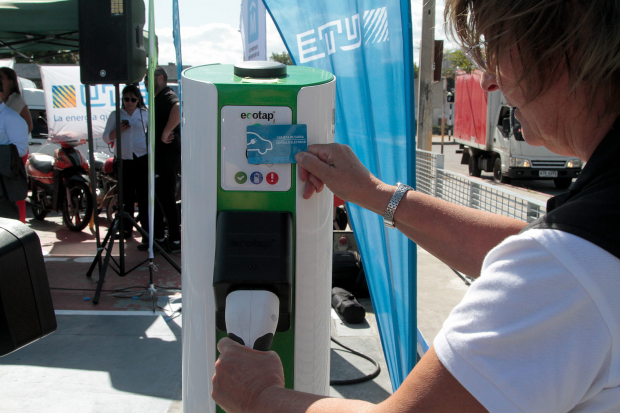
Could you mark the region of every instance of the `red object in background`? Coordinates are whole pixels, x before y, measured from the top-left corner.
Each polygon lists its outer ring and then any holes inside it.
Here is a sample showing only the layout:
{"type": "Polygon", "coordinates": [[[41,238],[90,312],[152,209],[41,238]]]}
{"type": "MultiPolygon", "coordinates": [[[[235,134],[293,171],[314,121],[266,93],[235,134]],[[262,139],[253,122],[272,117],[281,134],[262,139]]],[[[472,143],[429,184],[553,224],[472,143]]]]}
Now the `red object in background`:
{"type": "Polygon", "coordinates": [[[114,158],[112,157],[108,158],[107,158],[102,169],[102,172],[108,174],[109,174],[113,172],[113,166],[114,158]]]}
{"type": "MultiPolygon", "coordinates": [[[[22,223],[26,223],[26,204],[25,200],[21,200],[16,202],[17,205],[19,209],[20,220],[22,223]]],[[[25,166],[29,155],[28,151],[27,153],[24,157],[23,155],[22,160],[25,166]]]]}
{"type": "Polygon", "coordinates": [[[480,75],[475,73],[470,74],[459,74],[456,76],[454,113],[454,137],[467,141],[474,142],[482,145],[486,145],[487,104],[487,94],[480,85],[480,75]],[[474,140],[470,139],[474,136],[474,140]]]}
{"type": "Polygon", "coordinates": [[[78,159],[70,159],[69,155],[64,150],[60,149],[56,149],[54,153],[54,168],[62,170],[69,168],[73,166],[81,166],[84,170],[88,171],[89,168],[88,163],[85,157],[80,151],[75,151],[73,155],[78,159]],[[79,165],[75,162],[79,159],[79,165]]]}
{"type": "Polygon", "coordinates": [[[334,207],[338,207],[344,205],[345,205],[345,201],[344,201],[335,195],[334,196],[334,207]]]}
{"type": "MultiPolygon", "coordinates": [[[[30,177],[35,179],[43,183],[48,184],[53,184],[53,171],[46,173],[41,172],[35,169],[30,162],[27,162],[26,167],[27,173],[30,177]]],[[[37,157],[37,154],[33,154],[33,156],[37,157]]],[[[44,155],[42,156],[48,157],[48,155],[44,155]]]]}
{"type": "Polygon", "coordinates": [[[266,175],[266,179],[267,183],[271,185],[275,185],[279,180],[279,177],[276,173],[272,172],[271,172],[266,175]]]}

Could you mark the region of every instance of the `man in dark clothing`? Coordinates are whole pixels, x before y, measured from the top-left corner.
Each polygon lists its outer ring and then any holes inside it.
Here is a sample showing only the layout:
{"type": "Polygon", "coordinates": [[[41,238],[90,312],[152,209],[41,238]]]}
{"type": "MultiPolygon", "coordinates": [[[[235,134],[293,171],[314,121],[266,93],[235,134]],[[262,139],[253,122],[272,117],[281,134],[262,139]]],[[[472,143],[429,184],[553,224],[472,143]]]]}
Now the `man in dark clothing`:
{"type": "MultiPolygon", "coordinates": [[[[181,248],[180,219],[176,203],[176,189],[177,177],[180,170],[181,162],[180,106],[179,98],[167,84],[167,74],[163,68],[157,67],[154,74],[155,94],[155,191],[156,199],[155,203],[154,234],[155,241],[159,243],[165,243],[164,226],[164,216],[168,225],[168,238],[167,249],[171,252],[180,252],[181,248]]],[[[148,250],[148,244],[142,244],[137,247],[141,250],[148,250]]]]}

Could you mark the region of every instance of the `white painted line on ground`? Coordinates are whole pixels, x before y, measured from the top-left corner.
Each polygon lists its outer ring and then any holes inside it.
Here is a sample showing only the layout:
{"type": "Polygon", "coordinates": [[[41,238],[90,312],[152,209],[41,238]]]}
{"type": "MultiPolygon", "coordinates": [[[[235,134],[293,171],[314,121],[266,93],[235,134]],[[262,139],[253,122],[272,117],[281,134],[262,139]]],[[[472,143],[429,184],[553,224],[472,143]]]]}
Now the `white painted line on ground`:
{"type": "Polygon", "coordinates": [[[44,261],[47,262],[64,262],[87,263],[91,263],[95,258],[95,256],[90,256],[68,257],[51,257],[48,255],[44,255],[44,261]]]}
{"type": "Polygon", "coordinates": [[[93,315],[116,316],[163,316],[167,317],[166,313],[161,311],[157,311],[154,313],[151,311],[110,311],[84,310],[55,310],[55,315],[93,315]]]}
{"type": "Polygon", "coordinates": [[[74,262],[83,263],[88,263],[92,262],[95,258],[95,256],[86,256],[84,257],[78,257],[74,259],[74,262]]]}

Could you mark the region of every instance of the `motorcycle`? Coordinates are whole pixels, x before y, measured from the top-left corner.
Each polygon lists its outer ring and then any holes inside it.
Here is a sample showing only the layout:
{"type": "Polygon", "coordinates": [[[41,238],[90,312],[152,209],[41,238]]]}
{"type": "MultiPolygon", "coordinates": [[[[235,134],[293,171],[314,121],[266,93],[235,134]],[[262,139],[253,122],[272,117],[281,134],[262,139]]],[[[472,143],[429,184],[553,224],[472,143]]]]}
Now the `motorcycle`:
{"type": "Polygon", "coordinates": [[[111,223],[118,208],[117,205],[118,198],[117,181],[113,168],[114,158],[103,152],[94,152],[95,168],[97,176],[97,184],[96,188],[97,198],[97,210],[100,214],[105,207],[106,213],[106,217],[111,223]]]}
{"type": "Polygon", "coordinates": [[[76,146],[86,143],[86,139],[76,139],[65,135],[61,135],[48,140],[61,146],[54,151],[54,156],[37,153],[32,153],[29,157],[26,165],[27,173],[30,179],[31,191],[30,202],[35,219],[43,220],[50,211],[61,211],[64,224],[72,231],[82,231],[88,224],[93,212],[93,200],[89,186],[90,182],[88,177],[89,169],[88,162],[82,153],[75,149],[76,146]]]}

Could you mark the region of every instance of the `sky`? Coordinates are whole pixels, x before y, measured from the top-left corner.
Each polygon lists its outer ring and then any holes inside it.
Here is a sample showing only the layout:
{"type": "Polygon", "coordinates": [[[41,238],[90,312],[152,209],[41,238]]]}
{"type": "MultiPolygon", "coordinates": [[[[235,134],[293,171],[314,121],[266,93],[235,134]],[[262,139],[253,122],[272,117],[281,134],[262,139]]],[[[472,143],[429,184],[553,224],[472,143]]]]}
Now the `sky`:
{"type": "MultiPolygon", "coordinates": [[[[243,60],[241,36],[239,30],[239,20],[241,0],[179,0],[183,64],[192,66],[213,63],[231,64],[243,60]]],[[[156,31],[159,41],[159,64],[164,65],[176,61],[172,33],[172,0],[155,0],[155,21],[156,31]]],[[[423,0],[411,0],[412,12],[414,55],[415,62],[419,64],[419,47],[421,35],[421,17],[423,5],[423,0]]],[[[272,52],[279,53],[287,51],[275,25],[267,12],[267,55],[271,56],[272,52]]],[[[435,39],[440,40],[445,39],[443,28],[443,20],[444,0],[436,0],[436,16],[435,39]]],[[[449,44],[444,44],[444,49],[449,48],[449,44]]]]}

